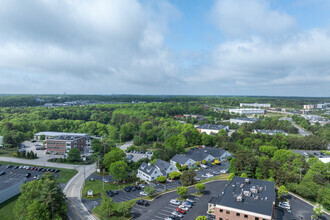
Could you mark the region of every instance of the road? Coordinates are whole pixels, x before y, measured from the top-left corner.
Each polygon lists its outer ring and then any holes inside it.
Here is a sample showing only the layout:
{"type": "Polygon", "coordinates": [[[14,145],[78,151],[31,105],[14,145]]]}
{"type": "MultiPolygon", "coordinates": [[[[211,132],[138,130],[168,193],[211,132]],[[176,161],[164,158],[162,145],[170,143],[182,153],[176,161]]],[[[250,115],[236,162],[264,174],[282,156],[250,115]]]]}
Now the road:
{"type": "Polygon", "coordinates": [[[0,161],[4,161],[9,162],[26,164],[38,166],[45,166],[58,168],[75,169],[79,172],[66,184],[66,185],[63,191],[66,195],[68,199],[69,204],[68,215],[69,219],[75,220],[80,219],[98,219],[90,213],[83,204],[81,200],[81,193],[83,186],[85,177],[86,177],[93,173],[96,169],[96,165],[94,164],[86,166],[87,165],[76,165],[66,164],[54,163],[43,160],[45,159],[40,158],[33,160],[15,158],[7,157],[0,157],[0,161]]]}
{"type": "Polygon", "coordinates": [[[68,199],[69,203],[68,215],[69,219],[74,219],[72,220],[81,219],[88,219],[92,220],[97,219],[96,217],[91,214],[83,204],[81,198],[81,194],[84,183],[85,177],[89,176],[90,175],[94,172],[96,168],[96,164],[91,164],[93,165],[83,166],[79,166],[77,170],[78,170],[78,172],[67,184],[63,191],[66,195],[68,199]]]}
{"type": "Polygon", "coordinates": [[[306,136],[310,135],[310,133],[304,130],[300,127],[294,123],[292,122],[291,122],[293,126],[297,128],[299,131],[298,130],[299,134],[301,134],[302,136],[306,136]]]}

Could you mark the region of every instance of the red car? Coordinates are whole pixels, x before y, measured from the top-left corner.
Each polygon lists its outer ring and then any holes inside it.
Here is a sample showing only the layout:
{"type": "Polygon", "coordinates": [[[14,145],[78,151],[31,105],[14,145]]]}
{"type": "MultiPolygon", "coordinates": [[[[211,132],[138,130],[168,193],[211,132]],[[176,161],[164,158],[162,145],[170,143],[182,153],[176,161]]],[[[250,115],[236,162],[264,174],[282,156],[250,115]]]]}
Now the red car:
{"type": "Polygon", "coordinates": [[[178,207],[177,209],[176,207],[176,211],[182,214],[186,214],[186,211],[178,207]]]}

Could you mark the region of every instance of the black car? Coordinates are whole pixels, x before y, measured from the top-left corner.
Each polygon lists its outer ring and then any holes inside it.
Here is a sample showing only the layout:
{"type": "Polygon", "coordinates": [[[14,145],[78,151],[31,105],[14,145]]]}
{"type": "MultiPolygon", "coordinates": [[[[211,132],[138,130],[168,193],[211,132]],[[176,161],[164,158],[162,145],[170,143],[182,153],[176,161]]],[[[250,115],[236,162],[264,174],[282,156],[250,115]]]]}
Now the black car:
{"type": "Polygon", "coordinates": [[[25,177],[27,177],[27,178],[31,176],[31,173],[27,173],[26,175],[25,173],[25,177]]]}
{"type": "Polygon", "coordinates": [[[45,172],[46,170],[44,167],[41,171],[41,172],[45,172]]]}
{"type": "Polygon", "coordinates": [[[112,193],[116,194],[120,193],[116,190],[112,190],[112,193]]]}
{"type": "Polygon", "coordinates": [[[44,168],[40,167],[36,170],[40,171],[44,168]]]}
{"type": "Polygon", "coordinates": [[[50,172],[54,172],[55,170],[56,169],[51,169],[50,172]]]}
{"type": "Polygon", "coordinates": [[[136,187],[132,186],[134,187],[131,187],[132,192],[133,191],[136,191],[137,190],[136,187]]]}
{"type": "Polygon", "coordinates": [[[14,166],[12,165],[8,165],[7,168],[8,170],[8,168],[12,168],[14,166]]]}
{"type": "Polygon", "coordinates": [[[213,215],[207,214],[206,217],[208,220],[215,220],[215,216],[213,215]]]}
{"type": "Polygon", "coordinates": [[[139,186],[134,187],[138,190],[141,190],[141,187],[139,186]]]}
{"type": "Polygon", "coordinates": [[[129,192],[131,192],[131,188],[127,186],[124,188],[124,191],[129,192]]]}
{"type": "Polygon", "coordinates": [[[143,200],[140,200],[136,201],[136,204],[144,206],[149,206],[150,205],[147,201],[143,200]]]}
{"type": "Polygon", "coordinates": [[[3,171],[0,171],[0,176],[5,174],[7,172],[3,171]]]}
{"type": "Polygon", "coordinates": [[[107,190],[106,193],[109,197],[114,196],[114,194],[111,190],[107,190]]]}
{"type": "Polygon", "coordinates": [[[60,170],[57,169],[53,172],[57,173],[61,171],[60,170]]]}

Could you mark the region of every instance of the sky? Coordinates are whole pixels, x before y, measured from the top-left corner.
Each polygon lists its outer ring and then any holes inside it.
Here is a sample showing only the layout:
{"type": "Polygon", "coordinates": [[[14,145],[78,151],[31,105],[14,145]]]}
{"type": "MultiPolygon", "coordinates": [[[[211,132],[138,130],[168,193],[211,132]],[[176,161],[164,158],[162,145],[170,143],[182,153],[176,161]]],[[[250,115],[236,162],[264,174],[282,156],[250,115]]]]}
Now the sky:
{"type": "Polygon", "coordinates": [[[0,94],[99,94],[202,95],[314,96],[330,97],[330,0],[155,0],[0,0],[0,94]]]}

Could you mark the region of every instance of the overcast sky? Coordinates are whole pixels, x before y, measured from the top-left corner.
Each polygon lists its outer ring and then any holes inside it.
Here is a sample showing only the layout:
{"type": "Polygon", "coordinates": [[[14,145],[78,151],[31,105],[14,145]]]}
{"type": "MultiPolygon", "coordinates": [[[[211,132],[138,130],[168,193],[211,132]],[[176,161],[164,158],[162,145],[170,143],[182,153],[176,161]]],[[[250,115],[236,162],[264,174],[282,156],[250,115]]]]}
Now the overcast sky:
{"type": "Polygon", "coordinates": [[[268,95],[291,96],[330,96],[330,0],[324,0],[174,0],[42,0],[0,0],[0,93],[13,94],[31,93],[38,94],[116,94],[171,94],[194,95],[268,95]]]}

